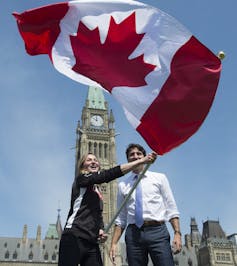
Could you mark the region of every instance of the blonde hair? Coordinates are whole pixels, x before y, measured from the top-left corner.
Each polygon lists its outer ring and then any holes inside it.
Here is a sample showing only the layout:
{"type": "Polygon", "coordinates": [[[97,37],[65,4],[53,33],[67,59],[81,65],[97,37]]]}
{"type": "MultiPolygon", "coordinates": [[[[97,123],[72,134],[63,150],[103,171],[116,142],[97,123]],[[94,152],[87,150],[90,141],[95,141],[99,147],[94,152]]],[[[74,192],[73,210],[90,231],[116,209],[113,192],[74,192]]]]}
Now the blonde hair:
{"type": "MultiPolygon", "coordinates": [[[[78,163],[77,172],[79,174],[87,174],[90,173],[86,170],[82,168],[84,168],[84,164],[86,160],[88,155],[93,155],[97,158],[94,154],[89,152],[89,153],[84,154],[80,159],[78,163]]],[[[99,171],[100,169],[100,163],[98,159],[97,159],[99,163],[99,171]]]]}

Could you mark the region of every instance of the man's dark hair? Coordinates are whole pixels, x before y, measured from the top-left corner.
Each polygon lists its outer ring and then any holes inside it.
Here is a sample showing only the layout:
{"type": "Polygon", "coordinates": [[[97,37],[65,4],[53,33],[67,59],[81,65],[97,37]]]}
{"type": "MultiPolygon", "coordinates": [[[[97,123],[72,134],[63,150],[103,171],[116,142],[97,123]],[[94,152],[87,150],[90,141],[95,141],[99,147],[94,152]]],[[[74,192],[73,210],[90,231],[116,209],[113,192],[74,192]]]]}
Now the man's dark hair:
{"type": "Polygon", "coordinates": [[[126,150],[126,157],[128,158],[129,153],[132,149],[136,148],[143,153],[144,156],[146,156],[146,152],[144,148],[139,144],[138,144],[133,143],[129,144],[126,150]]]}

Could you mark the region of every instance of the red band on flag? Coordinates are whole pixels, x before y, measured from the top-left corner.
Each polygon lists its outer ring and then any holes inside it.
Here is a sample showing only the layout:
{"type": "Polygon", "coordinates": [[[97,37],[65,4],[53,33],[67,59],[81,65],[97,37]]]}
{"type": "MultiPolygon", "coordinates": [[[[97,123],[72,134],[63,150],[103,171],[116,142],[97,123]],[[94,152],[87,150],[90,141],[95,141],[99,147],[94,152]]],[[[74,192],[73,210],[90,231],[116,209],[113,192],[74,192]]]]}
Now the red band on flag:
{"type": "Polygon", "coordinates": [[[137,130],[144,138],[149,146],[160,154],[164,154],[185,141],[193,134],[197,131],[203,122],[207,115],[214,99],[219,80],[221,65],[220,60],[213,54],[193,36],[185,45],[180,48],[174,56],[171,63],[171,73],[161,90],[158,96],[148,109],[141,119],[141,124],[138,126],[137,130]]]}
{"type": "Polygon", "coordinates": [[[17,20],[19,30],[21,35],[25,42],[25,46],[26,50],[30,55],[47,54],[51,57],[51,50],[54,44],[57,39],[60,32],[60,22],[67,12],[69,8],[67,3],[60,3],[58,4],[45,6],[43,7],[30,10],[23,13],[22,14],[14,13],[13,14],[17,20]]]}

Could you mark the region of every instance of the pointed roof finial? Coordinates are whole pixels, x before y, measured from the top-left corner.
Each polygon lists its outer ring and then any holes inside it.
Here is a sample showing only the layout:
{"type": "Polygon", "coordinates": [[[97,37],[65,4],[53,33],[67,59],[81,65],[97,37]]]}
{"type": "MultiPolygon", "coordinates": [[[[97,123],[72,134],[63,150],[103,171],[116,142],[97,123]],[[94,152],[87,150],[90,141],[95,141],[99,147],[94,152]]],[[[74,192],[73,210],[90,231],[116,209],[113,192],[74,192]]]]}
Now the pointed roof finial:
{"type": "Polygon", "coordinates": [[[112,109],[110,111],[109,121],[110,123],[114,123],[115,121],[112,109]]]}
{"type": "Polygon", "coordinates": [[[59,205],[58,210],[57,208],[58,213],[56,225],[56,227],[59,239],[61,238],[62,231],[62,227],[61,223],[60,214],[61,209],[60,206],[60,200],[58,204],[59,205]]]}

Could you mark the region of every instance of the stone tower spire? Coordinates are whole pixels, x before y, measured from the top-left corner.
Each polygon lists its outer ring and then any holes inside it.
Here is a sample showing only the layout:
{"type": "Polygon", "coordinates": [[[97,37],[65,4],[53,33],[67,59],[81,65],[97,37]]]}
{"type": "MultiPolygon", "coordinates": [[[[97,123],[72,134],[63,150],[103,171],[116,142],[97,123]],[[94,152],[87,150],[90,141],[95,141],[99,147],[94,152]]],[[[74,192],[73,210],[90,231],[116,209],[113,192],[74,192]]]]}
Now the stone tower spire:
{"type": "Polygon", "coordinates": [[[199,246],[201,241],[201,235],[198,229],[198,226],[194,217],[192,217],[191,220],[190,224],[191,234],[190,233],[191,239],[191,245],[194,247],[199,246]]]}
{"type": "Polygon", "coordinates": [[[58,213],[56,225],[56,229],[58,234],[58,238],[60,239],[62,234],[62,227],[61,223],[60,214],[61,209],[59,208],[57,209],[58,213]]]}
{"type": "Polygon", "coordinates": [[[112,124],[114,124],[115,121],[112,109],[110,111],[109,122],[112,124]]]}

